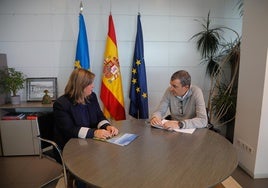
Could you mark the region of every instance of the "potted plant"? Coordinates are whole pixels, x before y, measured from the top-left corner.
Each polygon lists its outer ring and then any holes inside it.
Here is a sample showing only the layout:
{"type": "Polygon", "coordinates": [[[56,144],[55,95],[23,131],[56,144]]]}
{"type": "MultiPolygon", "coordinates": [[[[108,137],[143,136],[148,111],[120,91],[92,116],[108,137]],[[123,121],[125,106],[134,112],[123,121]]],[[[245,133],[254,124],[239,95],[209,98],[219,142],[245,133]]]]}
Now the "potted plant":
{"type": "Polygon", "coordinates": [[[23,73],[19,71],[17,71],[13,68],[5,68],[7,69],[0,70],[0,81],[1,87],[0,91],[1,93],[10,92],[11,94],[11,103],[14,104],[20,104],[20,96],[17,94],[18,90],[23,89],[24,87],[25,77],[23,73]]]}
{"type": "MultiPolygon", "coordinates": [[[[197,49],[201,54],[202,63],[206,64],[206,72],[210,78],[210,88],[208,100],[207,104],[207,108],[209,115],[209,121],[213,124],[227,125],[228,124],[227,128],[234,125],[235,114],[236,110],[236,103],[237,91],[238,77],[240,58],[240,37],[238,33],[232,29],[224,26],[214,27],[211,26],[210,13],[209,11],[206,21],[205,19],[203,22],[199,21],[203,27],[202,31],[194,35],[193,35],[191,39],[196,39],[196,43],[197,49]],[[233,42],[226,42],[223,36],[225,30],[231,31],[235,33],[237,37],[233,42]],[[230,73],[226,73],[227,70],[230,73]],[[231,75],[228,78],[227,75],[231,75]]],[[[233,139],[226,137],[231,141],[233,139]]]]}

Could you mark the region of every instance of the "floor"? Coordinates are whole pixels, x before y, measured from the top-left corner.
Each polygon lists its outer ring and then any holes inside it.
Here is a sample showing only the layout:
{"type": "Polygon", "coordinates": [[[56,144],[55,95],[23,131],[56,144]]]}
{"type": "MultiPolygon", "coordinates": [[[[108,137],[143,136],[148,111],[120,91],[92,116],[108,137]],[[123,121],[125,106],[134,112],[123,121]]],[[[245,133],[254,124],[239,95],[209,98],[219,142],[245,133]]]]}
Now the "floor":
{"type": "Polygon", "coordinates": [[[244,188],[268,188],[268,178],[262,179],[252,179],[248,174],[244,172],[244,170],[239,167],[233,172],[232,177],[244,188]]]}
{"type": "MultiPolygon", "coordinates": [[[[38,156],[22,156],[20,157],[0,157],[0,187],[7,188],[35,188],[40,187],[41,184],[56,176],[62,172],[59,166],[50,160],[45,158],[40,159],[38,156]]],[[[248,175],[247,175],[239,166],[231,176],[244,188],[268,188],[268,179],[258,179],[254,180],[248,175]]],[[[56,188],[57,182],[48,185],[46,188],[56,188]]]]}
{"type": "MultiPolygon", "coordinates": [[[[0,157],[0,187],[5,188],[39,188],[42,184],[55,177],[61,173],[61,169],[59,165],[52,161],[46,158],[41,159],[37,156],[29,156],[25,157],[0,157]]],[[[45,187],[47,188],[56,188],[56,182],[45,187]]]]}

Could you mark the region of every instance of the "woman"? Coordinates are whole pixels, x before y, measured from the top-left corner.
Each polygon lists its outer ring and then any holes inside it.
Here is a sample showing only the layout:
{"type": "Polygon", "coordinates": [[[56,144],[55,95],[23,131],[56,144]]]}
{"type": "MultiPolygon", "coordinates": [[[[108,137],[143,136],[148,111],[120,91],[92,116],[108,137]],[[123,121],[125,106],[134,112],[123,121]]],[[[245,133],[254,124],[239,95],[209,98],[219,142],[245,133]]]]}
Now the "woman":
{"type": "Polygon", "coordinates": [[[110,123],[105,117],[103,113],[100,108],[96,94],[93,91],[94,86],[93,82],[95,77],[95,74],[91,72],[84,69],[75,69],[70,76],[69,80],[65,88],[65,93],[55,101],[53,107],[55,118],[55,140],[58,145],[62,149],[69,139],[74,138],[91,138],[95,137],[104,139],[109,138],[118,134],[118,129],[110,124],[110,123]]]}

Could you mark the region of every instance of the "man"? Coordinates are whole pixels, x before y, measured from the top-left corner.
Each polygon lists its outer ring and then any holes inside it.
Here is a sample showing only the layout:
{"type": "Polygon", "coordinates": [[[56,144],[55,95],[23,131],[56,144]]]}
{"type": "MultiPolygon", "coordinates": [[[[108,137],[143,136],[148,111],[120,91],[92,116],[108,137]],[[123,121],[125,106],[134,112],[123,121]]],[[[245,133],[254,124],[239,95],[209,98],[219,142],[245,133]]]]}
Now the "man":
{"type": "Polygon", "coordinates": [[[166,90],[158,107],[156,111],[152,115],[150,121],[151,125],[159,125],[166,129],[171,130],[175,128],[185,129],[190,128],[201,128],[206,127],[208,122],[207,117],[206,108],[202,91],[198,86],[191,85],[191,77],[189,73],[185,70],[181,70],[174,73],[171,77],[170,83],[170,87],[166,90]],[[170,111],[170,121],[162,121],[168,110],[170,111]]]}

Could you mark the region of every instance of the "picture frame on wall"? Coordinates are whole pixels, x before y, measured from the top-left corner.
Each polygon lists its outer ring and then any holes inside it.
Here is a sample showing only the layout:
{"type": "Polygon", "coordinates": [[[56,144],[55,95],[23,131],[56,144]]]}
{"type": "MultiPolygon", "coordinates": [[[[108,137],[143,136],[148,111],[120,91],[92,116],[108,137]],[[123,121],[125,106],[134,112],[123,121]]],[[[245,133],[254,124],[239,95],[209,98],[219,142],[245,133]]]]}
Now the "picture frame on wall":
{"type": "Polygon", "coordinates": [[[43,78],[27,78],[26,81],[26,87],[27,93],[26,91],[27,101],[42,101],[43,97],[45,94],[45,90],[49,91],[48,92],[49,97],[50,96],[52,101],[56,100],[57,98],[57,78],[55,77],[47,77],[43,78]]]}

